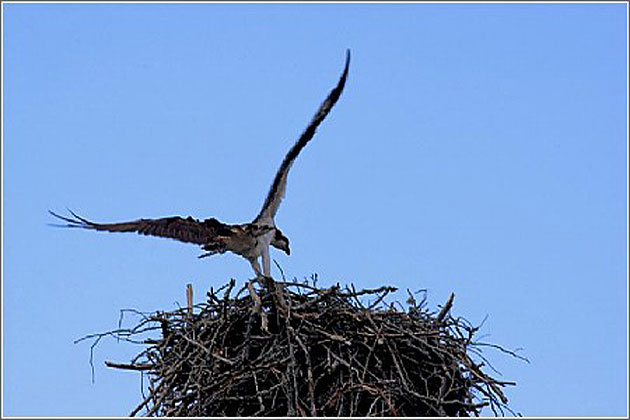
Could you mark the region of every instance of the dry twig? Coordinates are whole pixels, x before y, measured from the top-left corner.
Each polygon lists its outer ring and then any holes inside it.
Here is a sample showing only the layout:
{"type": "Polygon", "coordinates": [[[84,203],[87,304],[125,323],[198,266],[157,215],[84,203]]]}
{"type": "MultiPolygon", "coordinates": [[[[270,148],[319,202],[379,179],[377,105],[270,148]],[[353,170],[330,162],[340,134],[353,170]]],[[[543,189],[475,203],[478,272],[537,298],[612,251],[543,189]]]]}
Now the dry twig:
{"type": "MultiPolygon", "coordinates": [[[[397,289],[389,287],[357,291],[353,287],[320,289],[314,284],[296,282],[279,284],[270,291],[263,288],[255,291],[252,283],[232,297],[233,280],[228,287],[209,292],[207,301],[191,310],[192,305],[170,312],[143,314],[137,327],[89,336],[96,340],[108,335],[139,343],[138,334],[161,331],[162,337],[144,340],[146,348],[128,364],[106,362],[109,367],[143,371],[149,378],[148,396],[130,415],[143,411],[146,416],[462,416],[479,415],[483,406],[489,406],[497,414],[511,413],[502,388],[513,383],[494,379],[482,370],[484,362],[475,363],[470,354],[477,356],[483,343],[477,343],[472,339],[477,329],[464,320],[449,315],[453,300],[453,294],[436,317],[424,307],[425,299],[418,305],[412,295],[406,312],[386,303],[386,296],[397,289]],[[225,288],[224,296],[217,296],[225,288]]],[[[493,343],[489,346],[514,354],[493,343]]]]}

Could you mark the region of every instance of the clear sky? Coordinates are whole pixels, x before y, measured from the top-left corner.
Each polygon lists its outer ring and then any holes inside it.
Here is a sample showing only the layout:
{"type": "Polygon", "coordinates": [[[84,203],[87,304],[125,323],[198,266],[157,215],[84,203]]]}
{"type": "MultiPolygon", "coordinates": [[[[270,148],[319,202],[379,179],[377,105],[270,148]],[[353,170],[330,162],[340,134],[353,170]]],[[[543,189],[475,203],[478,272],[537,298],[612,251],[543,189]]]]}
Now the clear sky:
{"type": "Polygon", "coordinates": [[[3,415],[125,416],[141,399],[139,374],[107,369],[104,360],[126,362],[142,348],[105,339],[95,350],[95,384],[91,383],[88,343],[72,344],[82,335],[116,328],[120,309],[167,310],[185,302],[185,285],[192,282],[199,300],[209,287],[252,276],[248,262],[232,254],[197,260],[198,247],[164,239],[52,228],[48,209],[64,213],[66,206],[93,220],[108,222],[177,215],[242,223],[256,216],[282,158],[340,76],[346,47],[353,55],[348,82],[341,99],[292,168],[285,200],[275,220],[291,241],[292,255],[272,254],[288,276],[302,278],[316,272],[324,285],[337,281],[367,288],[386,284],[415,290],[427,288],[430,306],[437,307],[455,292],[453,313],[477,324],[489,316],[480,333],[486,341],[521,350],[530,365],[490,350],[485,354],[506,379],[519,384],[506,390],[512,409],[530,416],[625,416],[627,412],[627,5],[614,4],[2,4],[3,10],[3,390],[3,415]]]}

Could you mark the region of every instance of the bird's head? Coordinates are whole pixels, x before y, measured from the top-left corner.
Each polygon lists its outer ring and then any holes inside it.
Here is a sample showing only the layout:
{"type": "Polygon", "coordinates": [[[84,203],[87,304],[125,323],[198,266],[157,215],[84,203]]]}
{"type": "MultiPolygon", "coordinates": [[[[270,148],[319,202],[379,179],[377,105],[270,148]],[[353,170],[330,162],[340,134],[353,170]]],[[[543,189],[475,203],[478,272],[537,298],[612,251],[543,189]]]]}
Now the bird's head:
{"type": "Polygon", "coordinates": [[[274,236],[271,242],[272,246],[284,252],[288,255],[290,255],[289,240],[280,230],[276,228],[275,231],[274,236]]]}

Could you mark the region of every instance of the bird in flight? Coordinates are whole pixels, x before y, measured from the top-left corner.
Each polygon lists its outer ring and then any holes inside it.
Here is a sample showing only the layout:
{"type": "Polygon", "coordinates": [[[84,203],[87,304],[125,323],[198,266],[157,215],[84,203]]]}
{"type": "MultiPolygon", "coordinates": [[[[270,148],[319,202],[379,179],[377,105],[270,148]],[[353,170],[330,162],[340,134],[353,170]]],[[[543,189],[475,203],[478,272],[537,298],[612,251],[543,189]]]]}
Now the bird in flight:
{"type": "Polygon", "coordinates": [[[206,252],[198,257],[201,258],[230,251],[247,259],[257,276],[270,276],[270,258],[269,247],[272,246],[290,255],[289,240],[275,225],[275,216],[285,194],[288,172],[300,152],[313,137],[317,128],[328,114],[339,98],[346,82],[350,61],[350,51],[347,49],[345,65],[338,83],[331,91],[297,141],[287,153],[278,170],[260,212],[252,222],[243,224],[225,224],[214,218],[199,220],[189,217],[185,218],[177,216],[154,219],[143,219],[119,223],[95,223],[84,218],[69,210],[71,217],[62,216],[49,210],[52,215],[67,223],[56,226],[80,228],[111,232],[135,232],[141,234],[174,239],[182,242],[197,244],[206,252]],[[262,256],[262,271],[258,261],[262,256]]]}

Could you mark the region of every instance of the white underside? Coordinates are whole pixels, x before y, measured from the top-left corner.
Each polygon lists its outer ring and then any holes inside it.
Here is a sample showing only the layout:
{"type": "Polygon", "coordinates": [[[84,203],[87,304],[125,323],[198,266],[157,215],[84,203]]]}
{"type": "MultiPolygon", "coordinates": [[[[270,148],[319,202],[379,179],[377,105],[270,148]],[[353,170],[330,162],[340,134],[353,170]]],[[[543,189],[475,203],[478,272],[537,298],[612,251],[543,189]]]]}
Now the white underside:
{"type": "Polygon", "coordinates": [[[271,231],[259,237],[256,246],[252,251],[251,255],[248,259],[252,267],[257,275],[263,275],[269,277],[270,275],[270,245],[275,231],[271,231]],[[258,260],[259,257],[262,257],[262,264],[263,268],[261,272],[261,269],[258,260]]]}

